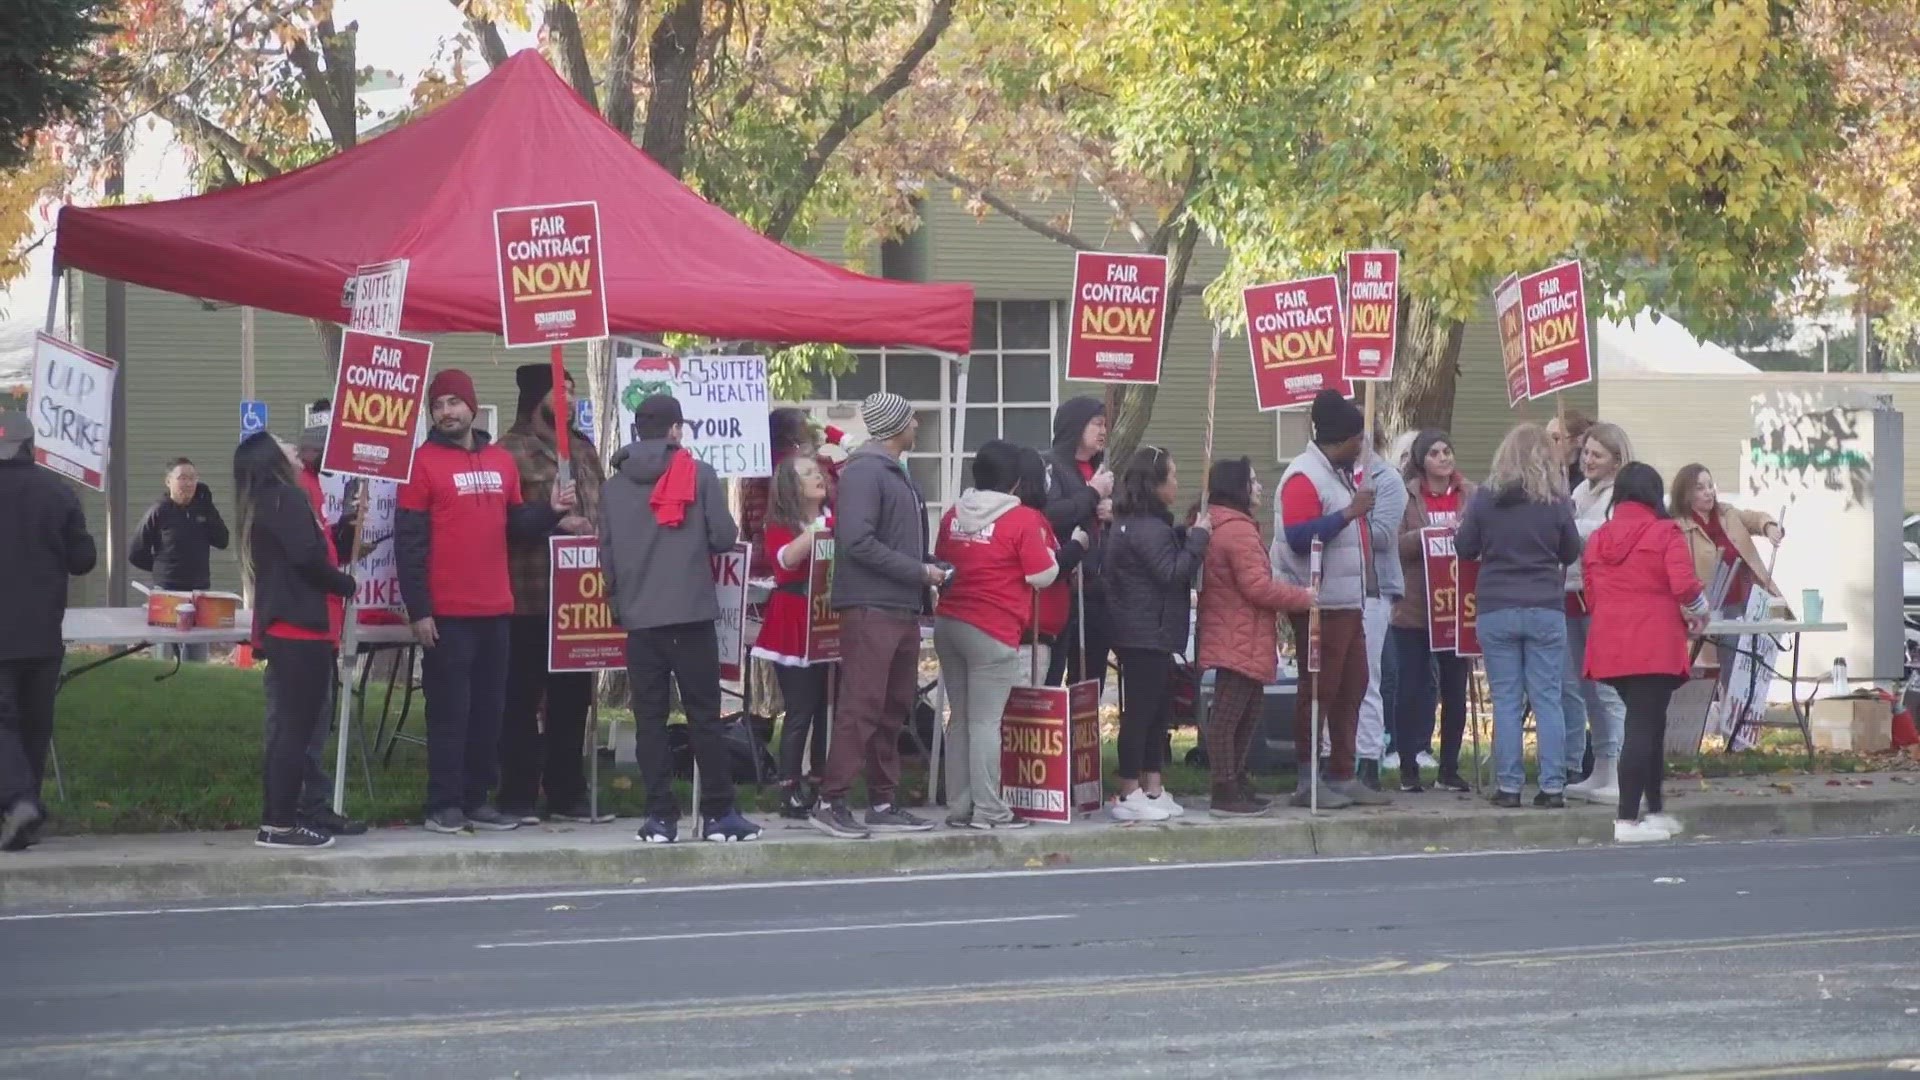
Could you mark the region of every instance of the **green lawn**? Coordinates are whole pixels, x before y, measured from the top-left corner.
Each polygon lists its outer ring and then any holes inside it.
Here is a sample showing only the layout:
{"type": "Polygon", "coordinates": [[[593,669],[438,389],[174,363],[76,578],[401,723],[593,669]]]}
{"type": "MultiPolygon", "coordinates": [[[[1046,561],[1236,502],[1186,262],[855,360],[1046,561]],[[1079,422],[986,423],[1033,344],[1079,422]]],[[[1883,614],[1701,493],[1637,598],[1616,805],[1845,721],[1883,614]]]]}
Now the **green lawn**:
{"type": "MultiPolygon", "coordinates": [[[[172,665],[130,657],[78,677],[60,694],[56,734],[68,793],[60,802],[49,777],[47,796],[54,812],[51,827],[55,833],[138,832],[252,827],[258,822],[263,701],[260,672],[216,664],[184,665],[175,677],[154,681],[172,665]]],[[[424,748],[402,743],[387,769],[374,760],[375,797],[369,800],[355,751],[348,789],[349,813],[384,826],[418,821],[425,782],[424,748]]],[[[1769,731],[1763,750],[1734,756],[1715,754],[1668,763],[1671,774],[1681,776],[1798,772],[1803,766],[1797,733],[1769,731]]],[[[601,802],[623,816],[637,816],[643,805],[636,771],[601,769],[601,802]]],[[[1167,770],[1167,786],[1178,796],[1205,795],[1209,780],[1206,771],[1177,763],[1167,770]]],[[[778,791],[770,785],[760,790],[742,788],[742,803],[749,812],[771,813],[778,791]]],[[[1820,771],[1851,772],[1872,769],[1871,761],[1850,755],[1821,755],[1820,771]]],[[[902,800],[915,804],[925,797],[925,768],[909,764],[905,773],[902,800]]],[[[1291,791],[1291,775],[1257,777],[1262,791],[1291,791]]],[[[1175,734],[1175,762],[1181,762],[1195,739],[1191,729],[1175,734]]],[[[1109,716],[1105,767],[1110,778],[1115,766],[1109,716]]],[[[417,735],[423,727],[418,698],[408,728],[417,735]]],[[[683,806],[689,795],[685,782],[678,784],[683,806]]]]}

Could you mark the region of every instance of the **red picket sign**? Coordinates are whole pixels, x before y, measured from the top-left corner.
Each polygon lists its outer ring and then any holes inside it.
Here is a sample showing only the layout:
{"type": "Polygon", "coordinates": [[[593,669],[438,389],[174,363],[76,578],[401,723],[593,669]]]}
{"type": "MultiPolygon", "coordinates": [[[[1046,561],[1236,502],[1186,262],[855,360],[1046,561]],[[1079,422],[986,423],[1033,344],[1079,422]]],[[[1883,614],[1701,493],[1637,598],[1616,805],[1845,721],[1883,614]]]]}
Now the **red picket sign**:
{"type": "Polygon", "coordinates": [[[710,555],[710,566],[720,614],[716,624],[721,679],[726,682],[739,681],[742,677],[752,643],[746,636],[746,625],[748,601],[748,571],[752,557],[752,545],[737,541],[732,552],[710,555]]]}
{"type": "Polygon", "coordinates": [[[1458,578],[1458,595],[1456,641],[1456,653],[1463,657],[1476,657],[1483,654],[1477,632],[1477,582],[1480,566],[1478,561],[1457,558],[1458,578]]]}
{"type": "Polygon", "coordinates": [[[1582,265],[1577,259],[1519,279],[1519,291],[1524,331],[1528,396],[1535,399],[1592,381],[1593,375],[1587,320],[1582,265]]]}
{"type": "Polygon", "coordinates": [[[1430,652],[1456,651],[1459,639],[1459,561],[1454,550],[1454,530],[1442,527],[1429,527],[1419,530],[1425,569],[1427,625],[1430,652]]]}
{"type": "Polygon", "coordinates": [[[1502,353],[1503,370],[1506,380],[1510,409],[1528,398],[1525,338],[1521,322],[1519,279],[1516,275],[1509,275],[1496,290],[1494,300],[1496,317],[1502,353]]]}
{"type": "Polygon", "coordinates": [[[1342,378],[1354,381],[1389,380],[1393,377],[1397,340],[1400,257],[1398,251],[1362,251],[1346,253],[1346,343],[1342,363],[1342,378]]]}
{"type": "Polygon", "coordinates": [[[553,672],[572,672],[625,669],[626,663],[626,633],[615,622],[605,578],[600,568],[598,539],[590,536],[557,536],[549,538],[550,567],[548,671],[553,672]]]}
{"type": "Polygon", "coordinates": [[[348,330],[343,333],[340,361],[321,466],[321,471],[400,483],[409,482],[416,448],[417,429],[423,409],[433,346],[431,342],[348,330]]]}
{"type": "Polygon", "coordinates": [[[1331,274],[1294,281],[1250,287],[1243,294],[1257,406],[1262,412],[1308,405],[1322,389],[1332,388],[1349,397],[1353,389],[1341,373],[1346,339],[1338,278],[1331,274]]]}
{"type": "Polygon", "coordinates": [[[1018,817],[1039,821],[1071,822],[1075,810],[1088,813],[1099,810],[1103,801],[1098,684],[1090,680],[1064,687],[1014,687],[1002,716],[1002,797],[1018,817]]]}
{"type": "Polygon", "coordinates": [[[1066,379],[1080,381],[1158,384],[1164,343],[1168,265],[1167,256],[1078,252],[1075,261],[1066,379]]]}
{"type": "Polygon", "coordinates": [[[493,212],[503,340],[511,348],[596,340],[608,337],[608,320],[597,206],[595,202],[574,203],[497,209],[493,212]]]}
{"type": "Polygon", "coordinates": [[[840,616],[831,603],[831,588],[834,566],[834,539],[830,536],[815,538],[807,585],[808,612],[804,658],[808,664],[835,662],[841,658],[840,616]]]}

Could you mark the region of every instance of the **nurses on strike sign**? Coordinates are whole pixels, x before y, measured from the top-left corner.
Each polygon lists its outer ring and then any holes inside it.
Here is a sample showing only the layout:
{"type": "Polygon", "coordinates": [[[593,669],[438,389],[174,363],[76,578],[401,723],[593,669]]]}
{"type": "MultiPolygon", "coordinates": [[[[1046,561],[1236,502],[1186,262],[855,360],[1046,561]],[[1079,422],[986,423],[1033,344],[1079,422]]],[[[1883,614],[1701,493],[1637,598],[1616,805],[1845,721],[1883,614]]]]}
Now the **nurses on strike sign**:
{"type": "Polygon", "coordinates": [[[550,555],[549,632],[548,671],[553,672],[624,670],[626,635],[614,620],[603,573],[600,568],[598,541],[596,537],[557,536],[549,538],[550,555]]]}
{"type": "Polygon", "coordinates": [[[1262,412],[1308,405],[1321,389],[1334,388],[1347,397],[1352,388],[1340,372],[1346,347],[1338,279],[1331,274],[1294,281],[1250,287],[1243,292],[1257,405],[1262,412]]]}
{"type": "Polygon", "coordinates": [[[1168,263],[1167,256],[1077,252],[1076,256],[1066,378],[1081,381],[1158,384],[1164,336],[1168,263]]]}
{"type": "Polygon", "coordinates": [[[608,336],[608,320],[596,202],[495,209],[494,222],[503,337],[508,348],[597,340],[608,336]]]}

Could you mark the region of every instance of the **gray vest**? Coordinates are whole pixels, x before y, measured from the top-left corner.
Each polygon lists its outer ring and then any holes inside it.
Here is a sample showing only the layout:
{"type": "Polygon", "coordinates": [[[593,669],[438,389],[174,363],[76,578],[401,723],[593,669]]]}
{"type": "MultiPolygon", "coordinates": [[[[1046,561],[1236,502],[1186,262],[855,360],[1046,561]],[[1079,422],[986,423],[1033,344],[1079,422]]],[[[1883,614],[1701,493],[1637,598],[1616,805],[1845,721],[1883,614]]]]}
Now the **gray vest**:
{"type": "MultiPolygon", "coordinates": [[[[1366,589],[1366,575],[1361,540],[1364,521],[1349,525],[1324,545],[1319,603],[1323,609],[1360,610],[1366,589]]],[[[1304,475],[1312,482],[1319,495],[1322,515],[1343,511],[1353,501],[1354,489],[1350,478],[1343,478],[1317,445],[1310,444],[1291,463],[1280,481],[1282,489],[1294,475],[1304,475]]],[[[1310,556],[1296,555],[1285,539],[1279,500],[1276,496],[1273,559],[1277,572],[1289,583],[1302,587],[1309,583],[1310,556]]]]}

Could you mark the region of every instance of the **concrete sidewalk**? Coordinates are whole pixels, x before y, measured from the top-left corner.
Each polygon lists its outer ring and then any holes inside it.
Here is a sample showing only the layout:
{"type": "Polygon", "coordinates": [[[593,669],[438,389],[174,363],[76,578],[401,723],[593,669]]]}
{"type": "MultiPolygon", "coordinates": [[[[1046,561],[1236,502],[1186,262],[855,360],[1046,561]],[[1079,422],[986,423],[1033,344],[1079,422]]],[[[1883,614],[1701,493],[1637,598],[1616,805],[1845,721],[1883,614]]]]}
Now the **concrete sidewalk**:
{"type": "MultiPolygon", "coordinates": [[[[766,818],[767,832],[758,843],[723,845],[684,841],[666,848],[636,842],[637,821],[623,819],[607,826],[538,826],[509,833],[443,837],[414,828],[379,830],[321,852],[294,854],[256,849],[250,831],[55,838],[22,854],[0,855],[0,907],[123,904],[243,897],[287,897],[565,886],[618,886],[1143,862],[1561,847],[1611,842],[1612,808],[1586,805],[1562,811],[1498,810],[1479,797],[1433,792],[1397,796],[1393,807],[1309,815],[1305,810],[1281,809],[1264,818],[1215,821],[1199,805],[1169,824],[1115,825],[1104,818],[998,834],[949,830],[842,842],[826,838],[800,823],[766,818]]],[[[1689,825],[1688,838],[1751,839],[1920,832],[1920,774],[1878,774],[1667,781],[1668,809],[1689,825]]]]}

